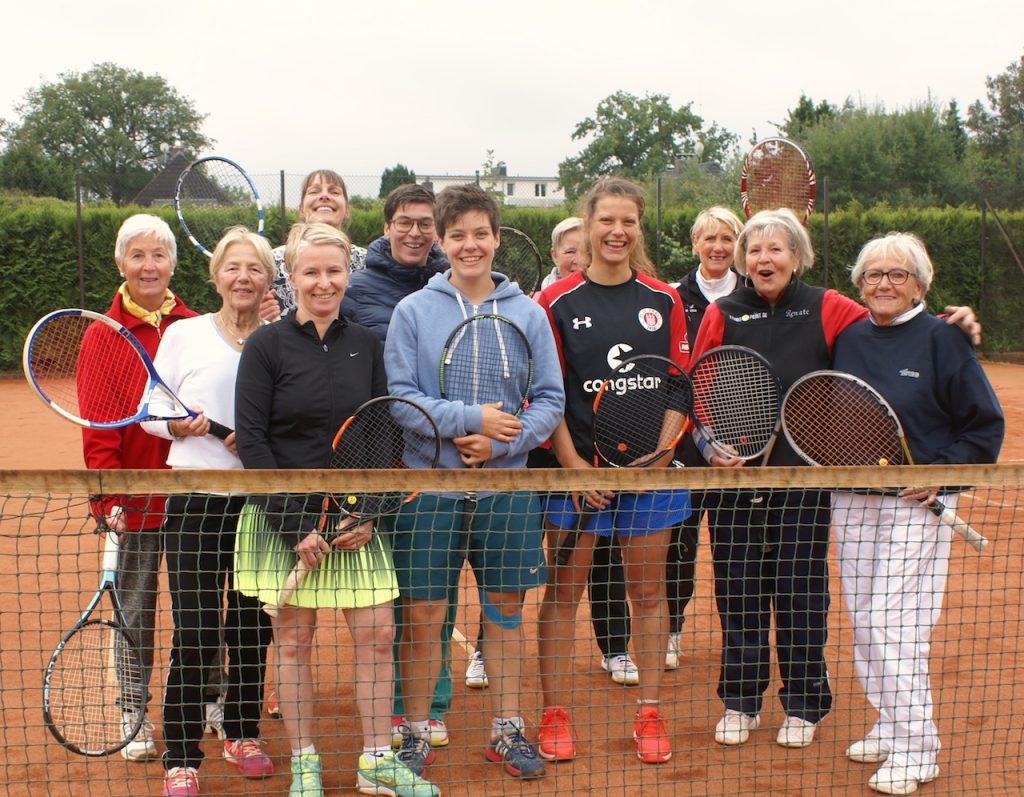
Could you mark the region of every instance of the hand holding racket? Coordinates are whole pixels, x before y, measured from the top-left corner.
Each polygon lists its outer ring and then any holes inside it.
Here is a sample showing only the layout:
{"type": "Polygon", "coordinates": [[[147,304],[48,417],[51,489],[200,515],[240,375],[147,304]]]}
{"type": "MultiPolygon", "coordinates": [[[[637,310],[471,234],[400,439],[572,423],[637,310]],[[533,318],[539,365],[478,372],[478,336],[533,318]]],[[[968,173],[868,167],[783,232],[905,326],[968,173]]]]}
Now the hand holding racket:
{"type": "MultiPolygon", "coordinates": [[[[508,318],[494,314],[479,314],[466,319],[451,332],[443,347],[439,368],[440,398],[473,406],[498,405],[506,418],[519,416],[528,403],[533,377],[533,357],[530,343],[520,328],[508,318]]],[[[468,552],[469,536],[477,503],[476,492],[467,491],[464,495],[461,529],[463,551],[468,552]]],[[[498,442],[511,443],[515,434],[498,435],[498,442]]],[[[459,449],[465,455],[467,449],[459,449]]]]}
{"type": "MultiPolygon", "coordinates": [[[[400,397],[386,396],[373,399],[360,406],[340,427],[333,441],[332,468],[362,470],[405,468],[404,459],[407,450],[416,450],[418,459],[425,459],[431,468],[436,467],[440,456],[440,438],[436,425],[428,413],[414,402],[400,397]]],[[[326,498],[320,533],[330,545],[344,534],[360,534],[362,525],[398,511],[402,505],[413,499],[417,494],[394,491],[385,493],[348,494],[326,498]]],[[[301,557],[282,585],[273,606],[267,605],[263,609],[272,616],[276,616],[278,608],[287,604],[303,581],[319,560],[312,561],[307,557],[301,557]]]]}
{"type": "Polygon", "coordinates": [[[141,695],[135,693],[143,682],[142,657],[133,638],[125,628],[116,582],[119,547],[117,536],[100,523],[104,541],[100,585],[76,623],[57,645],[46,668],[43,685],[43,718],[47,728],[59,744],[74,753],[87,756],[105,756],[119,751],[134,739],[145,719],[141,695]],[[89,619],[105,593],[110,596],[114,619],[89,619]]]}
{"type": "MultiPolygon", "coordinates": [[[[610,466],[623,468],[654,467],[666,464],[689,425],[688,418],[692,407],[693,389],[689,376],[676,364],[667,358],[655,355],[640,355],[623,362],[601,383],[595,396],[592,429],[595,468],[602,461],[610,466]]],[[[585,504],[580,507],[576,523],[559,545],[555,560],[559,566],[567,565],[589,518],[596,510],[585,504]]]]}
{"type": "Polygon", "coordinates": [[[793,142],[783,138],[774,137],[758,142],[748,154],[745,160],[741,176],[741,197],[744,211],[748,219],[758,211],[784,208],[788,208],[806,225],[813,210],[816,191],[816,179],[809,160],[801,148],[793,142]]]}
{"type": "MultiPolygon", "coordinates": [[[[160,377],[144,347],[126,327],[108,316],[87,310],[65,309],[52,312],[38,321],[29,333],[23,348],[23,367],[30,386],[49,407],[68,420],[85,427],[101,429],[121,428],[141,421],[195,418],[197,414],[184,405],[160,377]]],[[[210,419],[208,432],[224,441],[232,430],[210,419]]]]}
{"type": "Polygon", "coordinates": [[[264,211],[259,195],[251,179],[238,164],[224,157],[210,156],[193,161],[179,176],[175,189],[174,206],[181,227],[192,244],[207,257],[212,257],[213,251],[224,230],[235,225],[243,225],[261,235],[264,229],[264,211]],[[207,214],[198,211],[209,208],[226,208],[224,212],[216,215],[216,222],[207,214]]]}
{"type": "MultiPolygon", "coordinates": [[[[914,465],[901,424],[890,404],[869,384],[855,376],[840,371],[822,370],[805,375],[790,388],[783,402],[782,420],[785,436],[799,456],[810,464],[823,466],[914,465]]],[[[979,552],[988,544],[987,540],[939,500],[924,506],[979,552]]],[[[872,494],[899,496],[900,490],[872,490],[872,494]]]]}
{"type": "Polygon", "coordinates": [[[543,260],[540,252],[532,240],[524,233],[512,227],[500,227],[500,244],[495,252],[491,270],[506,275],[509,280],[518,284],[523,293],[529,296],[539,289],[543,276],[543,260]]]}

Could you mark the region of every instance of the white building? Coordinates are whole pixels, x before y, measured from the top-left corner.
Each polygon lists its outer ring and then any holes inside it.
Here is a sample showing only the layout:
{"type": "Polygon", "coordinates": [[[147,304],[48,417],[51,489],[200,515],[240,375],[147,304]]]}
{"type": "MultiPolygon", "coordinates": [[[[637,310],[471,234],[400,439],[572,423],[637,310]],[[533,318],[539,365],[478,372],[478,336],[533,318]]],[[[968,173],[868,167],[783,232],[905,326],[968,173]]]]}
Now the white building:
{"type": "Polygon", "coordinates": [[[440,174],[417,174],[417,183],[430,189],[436,194],[447,187],[476,182],[486,189],[502,193],[506,206],[533,207],[559,207],[565,202],[565,195],[559,184],[557,177],[545,177],[508,175],[505,163],[500,161],[490,176],[479,173],[458,175],[440,174]]]}

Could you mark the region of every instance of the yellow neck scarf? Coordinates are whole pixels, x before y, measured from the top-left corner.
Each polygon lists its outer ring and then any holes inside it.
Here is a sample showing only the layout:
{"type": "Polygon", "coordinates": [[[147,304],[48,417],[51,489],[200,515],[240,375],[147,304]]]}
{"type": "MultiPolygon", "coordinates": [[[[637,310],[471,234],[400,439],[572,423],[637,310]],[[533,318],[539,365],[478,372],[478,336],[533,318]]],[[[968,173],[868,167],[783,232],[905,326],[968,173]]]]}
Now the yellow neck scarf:
{"type": "Polygon", "coordinates": [[[159,329],[162,318],[171,312],[176,303],[176,297],[169,289],[165,289],[165,297],[161,306],[156,311],[149,311],[137,304],[131,297],[125,281],[118,290],[122,298],[124,308],[130,315],[143,321],[159,329]]]}

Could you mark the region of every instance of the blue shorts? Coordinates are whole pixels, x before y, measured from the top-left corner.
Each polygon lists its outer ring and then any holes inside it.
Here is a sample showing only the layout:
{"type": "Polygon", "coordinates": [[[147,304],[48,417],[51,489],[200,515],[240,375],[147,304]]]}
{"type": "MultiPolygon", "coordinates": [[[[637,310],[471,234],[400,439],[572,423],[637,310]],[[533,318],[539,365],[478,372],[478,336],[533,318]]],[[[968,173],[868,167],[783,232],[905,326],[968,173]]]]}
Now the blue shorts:
{"type": "MultiPolygon", "coordinates": [[[[691,507],[689,490],[653,490],[640,493],[617,493],[606,508],[591,515],[582,531],[604,537],[615,535],[626,537],[648,535],[674,526],[691,516],[691,507]]],[[[548,497],[546,504],[546,520],[549,525],[563,529],[576,527],[578,515],[569,495],[558,493],[548,497]]]]}
{"type": "MultiPolygon", "coordinates": [[[[486,495],[479,498],[470,533],[468,557],[479,587],[488,593],[508,593],[521,592],[546,583],[541,504],[534,492],[515,492],[486,495]]],[[[395,521],[393,544],[393,558],[401,596],[418,600],[437,601],[448,599],[449,589],[457,584],[463,566],[462,499],[434,494],[423,494],[402,507],[395,521]]]]}

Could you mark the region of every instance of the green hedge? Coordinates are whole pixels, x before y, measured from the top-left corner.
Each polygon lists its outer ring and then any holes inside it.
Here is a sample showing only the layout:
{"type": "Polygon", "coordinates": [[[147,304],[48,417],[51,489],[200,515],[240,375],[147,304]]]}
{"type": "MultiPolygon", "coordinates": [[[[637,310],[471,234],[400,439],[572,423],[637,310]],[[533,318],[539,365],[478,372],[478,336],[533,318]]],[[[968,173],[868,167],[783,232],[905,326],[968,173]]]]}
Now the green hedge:
{"type": "MultiPolygon", "coordinates": [[[[937,270],[929,301],[933,309],[946,304],[968,304],[975,308],[985,328],[985,348],[991,351],[1024,350],[1024,280],[990,215],[985,226],[983,255],[982,213],[975,208],[909,209],[881,206],[868,209],[855,207],[831,214],[829,222],[829,285],[854,296],[846,268],[853,263],[862,243],[889,230],[914,231],[926,241],[937,270]]],[[[0,372],[19,369],[23,338],[36,319],[54,308],[79,306],[79,297],[74,204],[54,200],[27,198],[0,198],[0,372]]],[[[112,256],[116,231],[126,216],[141,209],[100,205],[83,208],[84,287],[86,308],[105,311],[120,280],[112,256]]],[[[178,234],[179,263],[171,286],[196,311],[214,310],[220,303],[208,282],[208,261],[180,233],[171,208],[148,210],[164,218],[178,234]]],[[[697,262],[690,251],[689,230],[698,208],[667,208],[662,211],[661,275],[667,279],[676,279],[697,262]]],[[[527,232],[547,259],[551,230],[566,213],[559,209],[503,208],[502,223],[527,232]]],[[[347,228],[354,242],[364,246],[383,232],[381,210],[354,210],[347,228]]],[[[808,275],[809,282],[823,284],[823,218],[816,214],[809,226],[818,254],[815,268],[808,275]]],[[[1024,212],[1006,212],[1000,215],[1019,251],[1024,252],[1024,212]]],[[[281,243],[277,209],[268,210],[267,236],[274,245],[281,243]]],[[[656,217],[650,209],[644,220],[646,238],[655,258],[656,217]]]]}

